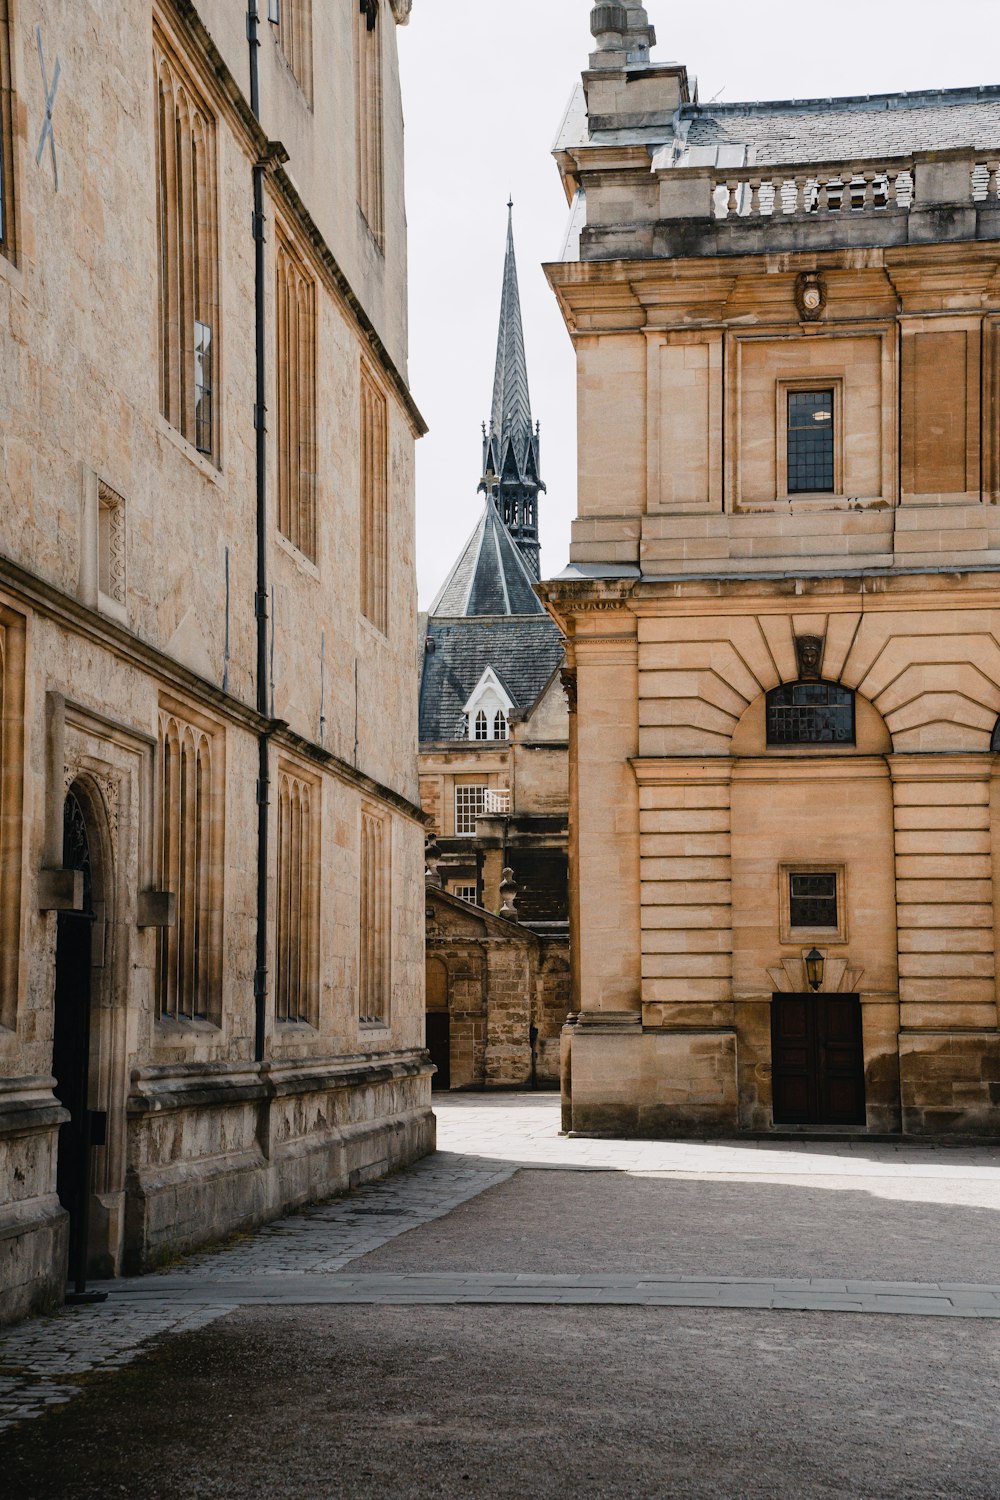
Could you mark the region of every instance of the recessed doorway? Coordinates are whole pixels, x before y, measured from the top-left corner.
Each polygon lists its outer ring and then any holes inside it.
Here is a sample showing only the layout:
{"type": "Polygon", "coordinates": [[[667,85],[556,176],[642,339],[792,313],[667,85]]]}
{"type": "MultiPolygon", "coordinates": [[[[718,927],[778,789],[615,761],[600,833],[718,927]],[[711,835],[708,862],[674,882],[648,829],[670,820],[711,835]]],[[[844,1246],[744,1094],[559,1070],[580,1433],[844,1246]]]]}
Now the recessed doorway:
{"type": "Polygon", "coordinates": [[[774,994],[771,1008],[773,1117],[775,1125],[866,1125],[866,1109],[861,1007],[858,995],[811,994],[774,994]]]}

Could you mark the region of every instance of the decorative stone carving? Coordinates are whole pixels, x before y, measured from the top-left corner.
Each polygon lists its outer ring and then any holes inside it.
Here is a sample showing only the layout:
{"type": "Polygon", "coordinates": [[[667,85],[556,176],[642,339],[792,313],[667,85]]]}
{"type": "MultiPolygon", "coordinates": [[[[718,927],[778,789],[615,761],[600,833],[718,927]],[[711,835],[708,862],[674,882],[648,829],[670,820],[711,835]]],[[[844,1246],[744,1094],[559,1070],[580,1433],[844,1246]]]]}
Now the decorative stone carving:
{"type": "Polygon", "coordinates": [[[624,4],[617,0],[611,0],[611,3],[595,4],[592,10],[590,21],[591,33],[596,38],[601,49],[620,47],[624,33],[628,25],[628,13],[624,4]]]}
{"type": "Polygon", "coordinates": [[[432,835],[426,840],[425,851],[425,886],[439,888],[443,886],[442,878],[439,872],[439,864],[441,853],[436,837],[432,835]]]}
{"type": "Polygon", "coordinates": [[[577,712],[577,672],[575,668],[565,667],[560,669],[561,683],[565,693],[570,714],[577,712]]]}
{"type": "Polygon", "coordinates": [[[819,681],[825,644],[824,638],[816,636],[796,636],[795,641],[799,678],[804,681],[819,681]]]}
{"type": "Polygon", "coordinates": [[[514,878],[512,869],[508,867],[503,870],[501,882],[499,888],[503,903],[498,916],[514,922],[519,921],[516,905],[518,886],[514,878]]]}
{"type": "Polygon", "coordinates": [[[801,273],[796,280],[795,291],[796,304],[801,317],[808,321],[814,321],[820,318],[825,310],[827,299],[826,283],[820,273],[813,271],[801,273]]]}
{"type": "Polygon", "coordinates": [[[398,25],[407,25],[408,23],[412,8],[412,0],[391,0],[391,6],[393,14],[398,25]]]}

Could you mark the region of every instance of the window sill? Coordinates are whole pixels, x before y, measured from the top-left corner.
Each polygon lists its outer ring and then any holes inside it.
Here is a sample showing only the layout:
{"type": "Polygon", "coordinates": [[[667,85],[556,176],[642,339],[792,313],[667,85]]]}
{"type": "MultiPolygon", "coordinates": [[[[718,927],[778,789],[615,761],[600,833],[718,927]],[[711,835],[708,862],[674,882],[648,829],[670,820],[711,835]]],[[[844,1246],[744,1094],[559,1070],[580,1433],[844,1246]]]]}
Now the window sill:
{"type": "Polygon", "coordinates": [[[390,637],[376,625],[363,613],[359,613],[359,621],[364,630],[373,637],[375,641],[384,646],[391,646],[390,637]]]}
{"type": "Polygon", "coordinates": [[[157,428],[161,436],[167,438],[176,449],[180,452],[208,479],[222,489],[226,488],[225,478],[221,467],[201,453],[175,428],[158,412],[157,419],[157,428]]]}
{"type": "Polygon", "coordinates": [[[304,574],[316,581],[320,581],[320,571],[318,565],[297,547],[276,528],[274,534],[277,547],[288,556],[304,574]]]}
{"type": "Polygon", "coordinates": [[[190,1018],[174,1019],[161,1017],[155,1022],[157,1034],[162,1038],[179,1039],[204,1035],[219,1035],[221,1031],[220,1026],[204,1018],[190,1018]]]}

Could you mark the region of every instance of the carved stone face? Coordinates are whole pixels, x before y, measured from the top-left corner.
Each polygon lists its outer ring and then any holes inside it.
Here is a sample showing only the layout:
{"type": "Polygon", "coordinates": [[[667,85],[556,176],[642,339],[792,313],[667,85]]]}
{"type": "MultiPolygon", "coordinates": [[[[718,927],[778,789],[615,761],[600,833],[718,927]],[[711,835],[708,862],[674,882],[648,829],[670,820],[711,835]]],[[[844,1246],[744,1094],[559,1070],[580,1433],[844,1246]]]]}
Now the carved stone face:
{"type": "Polygon", "coordinates": [[[824,642],[822,638],[811,636],[796,637],[796,649],[800,676],[804,679],[814,679],[819,677],[822,659],[824,642]]]}

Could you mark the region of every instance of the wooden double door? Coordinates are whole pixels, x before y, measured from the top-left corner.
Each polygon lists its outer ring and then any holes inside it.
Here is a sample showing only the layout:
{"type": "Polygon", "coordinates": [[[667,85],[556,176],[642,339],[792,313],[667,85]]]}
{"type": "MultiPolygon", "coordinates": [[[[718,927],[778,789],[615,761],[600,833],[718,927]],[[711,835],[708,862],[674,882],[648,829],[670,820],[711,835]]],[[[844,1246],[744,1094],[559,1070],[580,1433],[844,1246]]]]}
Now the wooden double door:
{"type": "Polygon", "coordinates": [[[857,994],[774,994],[771,1012],[773,1100],[774,1124],[866,1125],[866,1115],[861,1003],[857,994]]]}

